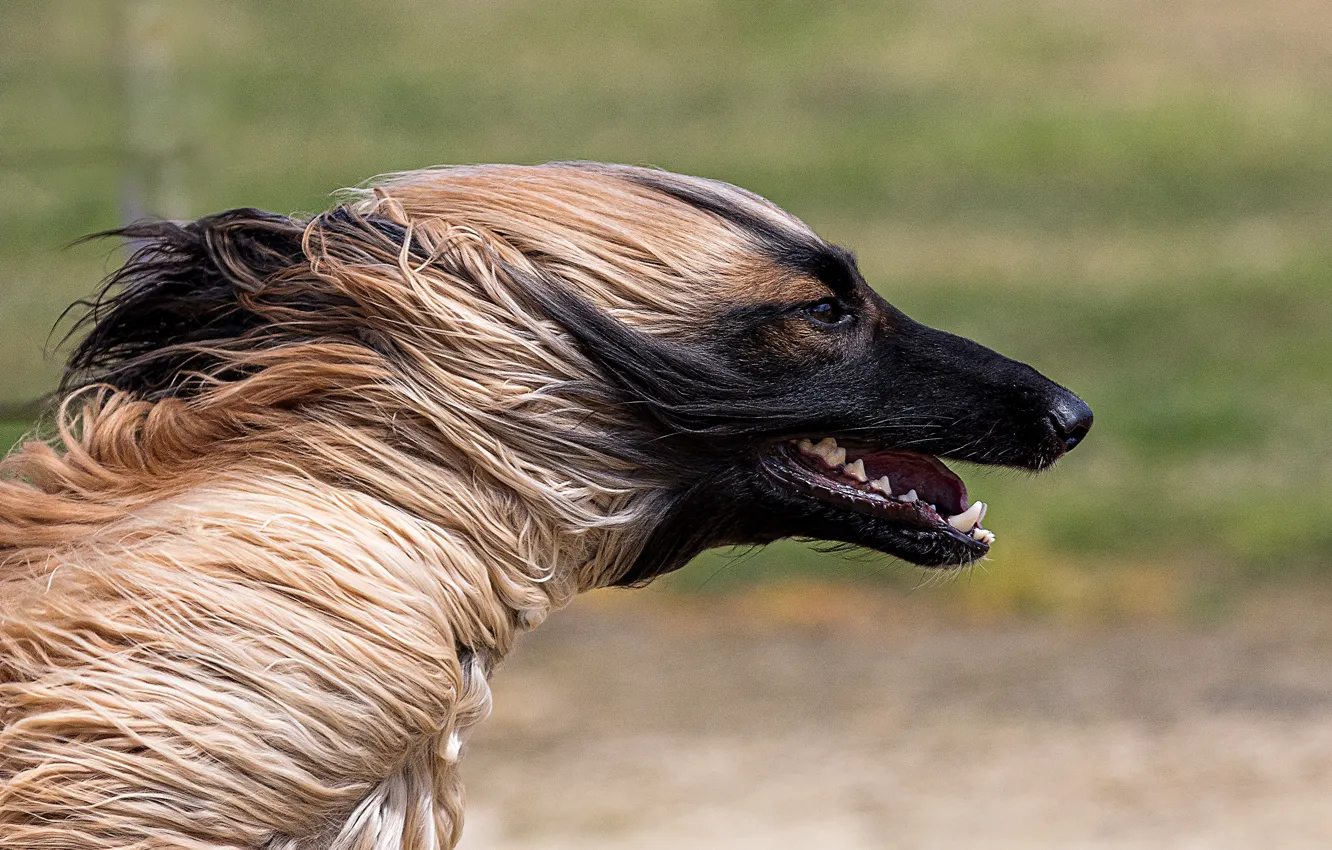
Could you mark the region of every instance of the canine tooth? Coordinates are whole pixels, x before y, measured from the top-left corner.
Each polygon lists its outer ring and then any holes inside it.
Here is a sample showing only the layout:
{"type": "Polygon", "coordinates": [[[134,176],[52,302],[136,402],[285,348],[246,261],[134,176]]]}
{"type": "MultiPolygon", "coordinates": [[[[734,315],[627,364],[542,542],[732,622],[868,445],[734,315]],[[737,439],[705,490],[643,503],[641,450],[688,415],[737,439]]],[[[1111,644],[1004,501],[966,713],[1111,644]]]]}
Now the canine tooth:
{"type": "Polygon", "coordinates": [[[866,476],[862,459],[858,459],[853,462],[849,463],[844,466],[844,472],[862,483],[868,480],[866,476]]]}
{"type": "Polygon", "coordinates": [[[976,525],[983,514],[986,506],[983,502],[974,502],[965,512],[948,518],[948,523],[957,530],[968,534],[976,525]]]}
{"type": "Polygon", "coordinates": [[[917,502],[918,498],[916,491],[914,489],[910,489],[906,494],[899,497],[902,502],[909,503],[917,502]]]}
{"type": "Polygon", "coordinates": [[[871,489],[877,490],[887,496],[892,496],[891,485],[888,476],[886,475],[869,483],[871,489]]]}

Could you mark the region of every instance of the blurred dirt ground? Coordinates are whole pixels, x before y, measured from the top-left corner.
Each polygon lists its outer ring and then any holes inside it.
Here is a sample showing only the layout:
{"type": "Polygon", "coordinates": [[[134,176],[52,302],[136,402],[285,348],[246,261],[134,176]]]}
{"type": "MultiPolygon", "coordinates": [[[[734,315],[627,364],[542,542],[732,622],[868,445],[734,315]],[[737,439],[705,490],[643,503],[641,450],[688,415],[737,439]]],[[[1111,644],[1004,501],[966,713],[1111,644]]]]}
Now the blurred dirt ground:
{"type": "Polygon", "coordinates": [[[652,591],[595,595],[556,615],[524,641],[494,679],[495,713],[469,741],[463,764],[470,802],[463,850],[710,848],[1325,848],[1332,839],[1332,600],[1321,594],[1251,601],[1224,624],[1190,626],[1159,621],[1073,627],[1031,622],[971,623],[922,598],[810,586],[758,589],[737,598],[690,598],[652,591]]]}

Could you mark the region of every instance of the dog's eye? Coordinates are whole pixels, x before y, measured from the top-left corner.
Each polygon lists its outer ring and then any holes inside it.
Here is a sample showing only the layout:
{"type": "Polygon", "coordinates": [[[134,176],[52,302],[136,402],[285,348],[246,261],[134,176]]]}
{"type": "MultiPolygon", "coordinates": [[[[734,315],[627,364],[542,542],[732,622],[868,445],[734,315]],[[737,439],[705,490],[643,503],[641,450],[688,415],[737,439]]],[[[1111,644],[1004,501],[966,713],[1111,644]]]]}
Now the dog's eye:
{"type": "Polygon", "coordinates": [[[820,324],[831,325],[841,324],[849,315],[836,298],[824,298],[805,307],[804,311],[807,316],[820,324]]]}

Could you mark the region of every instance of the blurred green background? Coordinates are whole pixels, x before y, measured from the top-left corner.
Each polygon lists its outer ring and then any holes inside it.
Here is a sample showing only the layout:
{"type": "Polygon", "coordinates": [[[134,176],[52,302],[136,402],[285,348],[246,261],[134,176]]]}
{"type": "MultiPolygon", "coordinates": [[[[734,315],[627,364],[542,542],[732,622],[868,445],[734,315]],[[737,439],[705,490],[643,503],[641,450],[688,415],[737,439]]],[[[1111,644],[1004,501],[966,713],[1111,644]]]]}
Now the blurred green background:
{"type": "MultiPolygon", "coordinates": [[[[245,205],[292,213],[323,209],[331,191],[382,172],[445,163],[603,158],[722,178],[766,195],[859,254],[867,278],[906,312],[1027,361],[1079,392],[1096,410],[1096,428],[1086,444],[1047,476],[964,470],[1000,539],[991,561],[937,590],[979,611],[1213,615],[1246,587],[1332,576],[1332,298],[1332,3],[1289,1],[902,0],[898,2],[453,2],[6,0],[0,12],[0,404],[11,413],[0,437],[7,445],[29,426],[22,403],[53,388],[60,364],[47,335],[65,305],[87,293],[119,257],[105,245],[61,247],[83,234],[116,225],[130,207],[179,217],[245,205]]],[[[747,554],[709,553],[666,586],[708,593],[782,577],[914,587],[937,579],[876,557],[823,555],[793,544],[747,554]]]]}

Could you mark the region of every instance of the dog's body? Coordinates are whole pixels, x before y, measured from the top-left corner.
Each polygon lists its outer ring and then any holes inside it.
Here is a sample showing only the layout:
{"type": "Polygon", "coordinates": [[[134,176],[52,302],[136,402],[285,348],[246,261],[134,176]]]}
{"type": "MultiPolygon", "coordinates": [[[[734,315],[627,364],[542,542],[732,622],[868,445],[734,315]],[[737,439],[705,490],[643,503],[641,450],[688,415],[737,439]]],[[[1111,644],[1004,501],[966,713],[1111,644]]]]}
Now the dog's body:
{"type": "Polygon", "coordinates": [[[928,565],[962,564],[983,555],[992,539],[960,483],[929,454],[1041,469],[1085,434],[1091,413],[1065,389],[983,347],[913,323],[869,291],[847,255],[768,202],[728,185],[636,168],[579,164],[432,170],[389,178],[369,194],[305,222],[243,209],[187,224],[145,224],[123,232],[143,246],[89,316],[90,333],[73,357],[58,447],[32,442],[4,462],[0,491],[0,846],[11,849],[192,848],[199,850],[433,850],[456,842],[463,808],[455,767],[462,735],[488,710],[487,676],[517,636],[586,588],[646,582],[710,546],[804,536],[868,545],[928,565]],[[851,463],[826,434],[839,436],[864,458],[851,463]]]}

